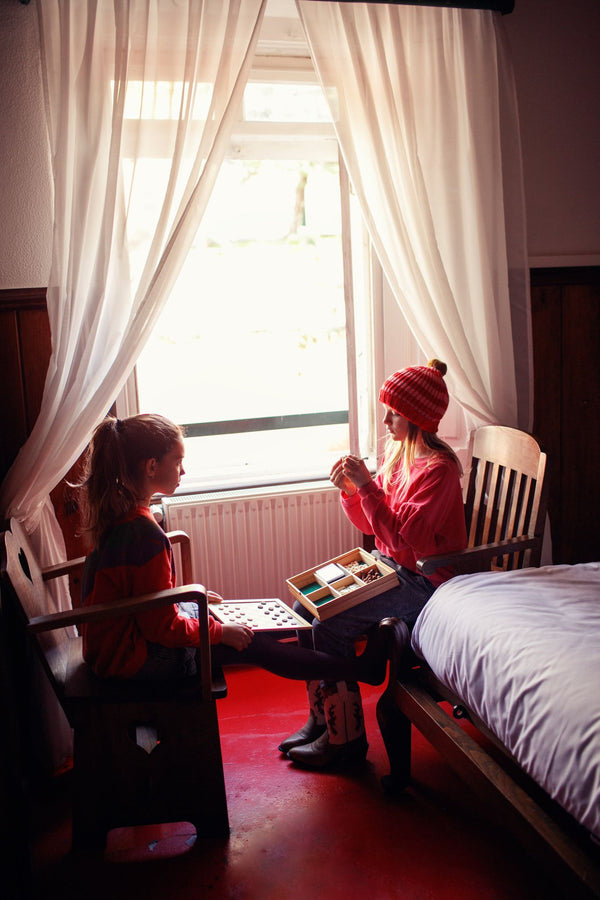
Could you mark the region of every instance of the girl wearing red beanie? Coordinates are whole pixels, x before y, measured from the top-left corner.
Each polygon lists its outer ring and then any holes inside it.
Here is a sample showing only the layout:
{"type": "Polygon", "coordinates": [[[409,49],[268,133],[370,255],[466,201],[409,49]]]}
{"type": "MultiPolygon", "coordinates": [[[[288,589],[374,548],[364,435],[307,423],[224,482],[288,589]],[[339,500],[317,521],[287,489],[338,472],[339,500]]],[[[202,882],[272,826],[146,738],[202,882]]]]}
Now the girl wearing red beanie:
{"type": "MultiPolygon", "coordinates": [[[[352,523],[365,534],[375,535],[375,554],[397,571],[398,586],[322,622],[313,619],[314,648],[347,657],[354,655],[354,641],[387,617],[396,617],[409,629],[437,586],[452,576],[452,571],[439,569],[429,578],[417,572],[416,561],[422,557],[464,549],[467,541],[461,485],[461,467],[455,453],[436,433],[450,400],[444,380],[446,365],[435,358],[425,366],[408,367],[391,375],[381,387],[380,400],[384,405],[388,437],[382,467],[374,479],[362,460],[352,455],[345,456],[336,462],[330,473],[331,482],[340,490],[343,509],[352,523]]],[[[306,725],[279,746],[296,763],[313,768],[321,768],[341,760],[364,759],[368,746],[365,733],[360,693],[357,683],[308,682],[310,714],[306,725]]],[[[310,621],[310,613],[297,602],[296,610],[310,621]]]]}

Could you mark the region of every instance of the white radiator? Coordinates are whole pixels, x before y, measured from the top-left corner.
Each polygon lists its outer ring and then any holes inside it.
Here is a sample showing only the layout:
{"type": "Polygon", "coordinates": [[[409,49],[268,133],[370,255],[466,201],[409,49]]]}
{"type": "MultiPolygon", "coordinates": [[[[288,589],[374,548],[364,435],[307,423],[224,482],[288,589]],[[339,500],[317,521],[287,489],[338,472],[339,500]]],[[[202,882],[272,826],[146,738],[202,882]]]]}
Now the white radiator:
{"type": "Polygon", "coordinates": [[[341,508],[338,490],[332,487],[307,486],[272,488],[163,498],[166,531],[184,530],[191,538],[194,580],[219,593],[226,599],[262,598],[279,597],[286,602],[292,602],[285,579],[362,544],[362,534],[349,523],[341,508]]]}

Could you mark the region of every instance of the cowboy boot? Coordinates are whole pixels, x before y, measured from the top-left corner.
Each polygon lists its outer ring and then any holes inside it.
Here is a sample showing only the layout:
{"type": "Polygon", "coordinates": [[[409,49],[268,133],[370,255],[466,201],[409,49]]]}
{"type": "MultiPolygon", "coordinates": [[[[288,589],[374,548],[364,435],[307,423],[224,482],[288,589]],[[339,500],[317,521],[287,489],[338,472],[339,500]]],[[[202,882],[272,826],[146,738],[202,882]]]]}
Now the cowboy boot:
{"type": "Polygon", "coordinates": [[[327,729],[321,736],[309,743],[294,747],[288,753],[288,757],[300,765],[311,768],[324,768],[336,762],[349,761],[363,761],[367,755],[368,745],[365,731],[361,697],[357,683],[338,682],[334,685],[327,685],[324,704],[327,729]]]}
{"type": "Polygon", "coordinates": [[[307,689],[309,705],[309,713],[308,720],[302,728],[281,742],[278,749],[283,753],[287,753],[290,749],[303,744],[312,742],[327,731],[323,706],[325,686],[324,682],[315,680],[307,682],[307,689]]]}

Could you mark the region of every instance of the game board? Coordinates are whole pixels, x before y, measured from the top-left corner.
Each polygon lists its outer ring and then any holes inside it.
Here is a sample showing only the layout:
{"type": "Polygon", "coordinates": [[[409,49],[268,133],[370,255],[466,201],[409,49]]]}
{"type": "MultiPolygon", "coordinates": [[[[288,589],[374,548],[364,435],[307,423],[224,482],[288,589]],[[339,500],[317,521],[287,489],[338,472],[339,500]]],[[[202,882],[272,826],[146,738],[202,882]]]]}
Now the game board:
{"type": "Polygon", "coordinates": [[[224,624],[246,624],[255,631],[280,631],[289,630],[308,629],[312,626],[278,598],[226,601],[216,604],[209,604],[209,608],[212,615],[224,624]]]}

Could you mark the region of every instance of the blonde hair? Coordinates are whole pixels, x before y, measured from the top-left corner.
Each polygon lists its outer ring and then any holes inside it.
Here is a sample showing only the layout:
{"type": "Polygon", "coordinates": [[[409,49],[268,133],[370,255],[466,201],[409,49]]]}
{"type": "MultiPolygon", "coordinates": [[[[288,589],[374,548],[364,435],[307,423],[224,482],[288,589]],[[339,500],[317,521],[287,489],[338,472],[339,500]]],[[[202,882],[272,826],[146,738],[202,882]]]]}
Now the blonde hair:
{"type": "Polygon", "coordinates": [[[142,414],[121,420],[108,416],[95,430],[85,456],[83,481],[77,487],[81,489],[80,506],[83,531],[88,535],[94,545],[100,544],[114,523],[138,504],[143,475],[143,464],[154,457],[158,461],[169,452],[183,435],[180,427],[164,417],[154,414],[142,414]]]}

